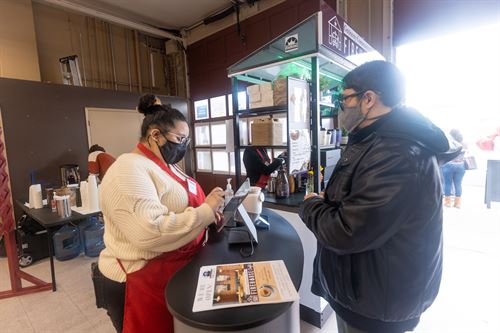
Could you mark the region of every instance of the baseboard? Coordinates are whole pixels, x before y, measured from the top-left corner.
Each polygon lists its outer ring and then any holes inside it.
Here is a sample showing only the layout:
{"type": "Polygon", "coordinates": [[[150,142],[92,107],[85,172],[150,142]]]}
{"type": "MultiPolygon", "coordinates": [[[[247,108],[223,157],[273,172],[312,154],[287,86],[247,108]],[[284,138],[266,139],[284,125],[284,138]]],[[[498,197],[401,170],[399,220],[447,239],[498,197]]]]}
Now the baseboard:
{"type": "Polygon", "coordinates": [[[300,319],[306,322],[319,328],[322,328],[325,323],[329,318],[333,312],[333,310],[329,304],[326,306],[322,312],[318,312],[304,305],[300,304],[300,319]]]}

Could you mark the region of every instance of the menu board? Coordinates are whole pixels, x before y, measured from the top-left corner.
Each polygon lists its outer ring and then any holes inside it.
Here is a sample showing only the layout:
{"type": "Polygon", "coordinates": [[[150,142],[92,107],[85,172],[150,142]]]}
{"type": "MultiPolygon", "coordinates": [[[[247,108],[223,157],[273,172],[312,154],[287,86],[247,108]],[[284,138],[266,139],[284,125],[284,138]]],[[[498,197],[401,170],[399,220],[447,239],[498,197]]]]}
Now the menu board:
{"type": "Polygon", "coordinates": [[[309,82],[293,78],[288,78],[288,125],[289,146],[288,159],[289,174],[294,174],[307,170],[311,154],[310,115],[309,86],[309,82]]]}

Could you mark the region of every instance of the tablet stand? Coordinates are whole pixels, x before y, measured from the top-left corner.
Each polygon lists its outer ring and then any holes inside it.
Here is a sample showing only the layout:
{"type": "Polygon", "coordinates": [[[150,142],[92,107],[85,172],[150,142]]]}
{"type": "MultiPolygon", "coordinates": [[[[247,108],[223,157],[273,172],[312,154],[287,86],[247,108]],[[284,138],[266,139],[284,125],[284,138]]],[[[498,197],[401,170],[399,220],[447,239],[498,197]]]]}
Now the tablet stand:
{"type": "Polygon", "coordinates": [[[257,231],[253,223],[243,205],[240,205],[237,209],[244,224],[243,226],[229,229],[228,238],[228,244],[234,244],[251,243],[253,242],[258,243],[257,231]]]}
{"type": "Polygon", "coordinates": [[[263,216],[259,215],[259,216],[255,222],[254,223],[256,228],[259,229],[270,230],[270,224],[263,216]]]}

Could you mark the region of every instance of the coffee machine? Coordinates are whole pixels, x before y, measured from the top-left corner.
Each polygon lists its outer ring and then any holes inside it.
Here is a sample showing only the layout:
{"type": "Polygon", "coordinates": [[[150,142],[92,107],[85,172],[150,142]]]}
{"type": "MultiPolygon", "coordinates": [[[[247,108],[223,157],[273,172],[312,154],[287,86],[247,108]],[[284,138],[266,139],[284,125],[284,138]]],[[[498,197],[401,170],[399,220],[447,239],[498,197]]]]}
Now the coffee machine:
{"type": "Polygon", "coordinates": [[[60,168],[61,180],[62,186],[66,186],[72,184],[78,184],[80,183],[80,179],[79,166],[76,164],[64,164],[66,165],[61,165],[60,168]]]}

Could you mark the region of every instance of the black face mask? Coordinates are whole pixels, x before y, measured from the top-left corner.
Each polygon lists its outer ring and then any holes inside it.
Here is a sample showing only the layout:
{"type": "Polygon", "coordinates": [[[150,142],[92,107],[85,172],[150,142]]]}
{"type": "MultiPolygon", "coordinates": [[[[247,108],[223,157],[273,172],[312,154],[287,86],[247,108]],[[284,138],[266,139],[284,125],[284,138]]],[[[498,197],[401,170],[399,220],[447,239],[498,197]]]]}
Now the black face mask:
{"type": "Polygon", "coordinates": [[[157,145],[163,158],[167,164],[175,164],[179,162],[185,155],[189,142],[183,143],[184,144],[179,143],[175,143],[168,140],[166,140],[165,144],[161,146],[157,145]]]}

